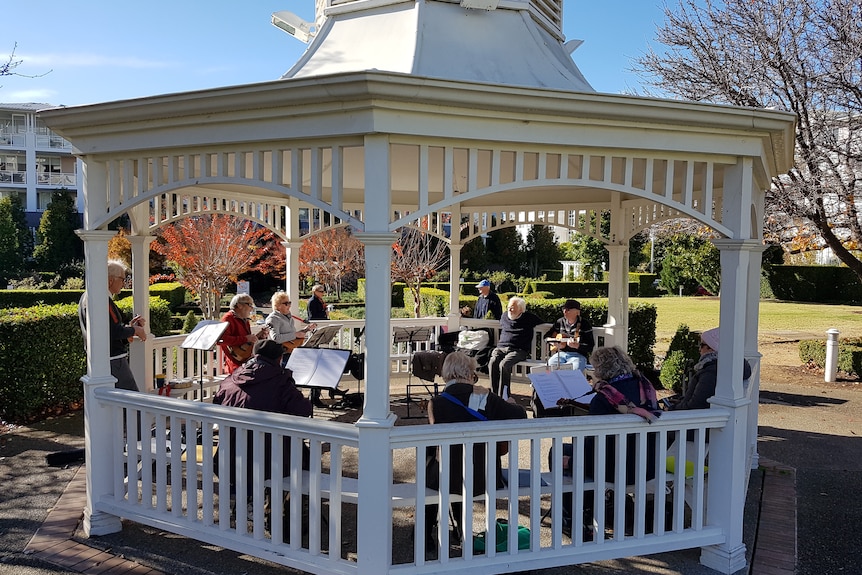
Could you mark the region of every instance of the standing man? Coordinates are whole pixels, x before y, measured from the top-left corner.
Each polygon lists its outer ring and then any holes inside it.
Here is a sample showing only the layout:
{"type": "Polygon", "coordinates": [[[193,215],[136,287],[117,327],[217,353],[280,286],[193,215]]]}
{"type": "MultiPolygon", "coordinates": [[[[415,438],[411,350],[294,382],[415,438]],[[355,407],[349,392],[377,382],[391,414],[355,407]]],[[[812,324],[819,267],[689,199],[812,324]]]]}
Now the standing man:
{"type": "Polygon", "coordinates": [[[311,322],[315,320],[328,320],[329,318],[325,302],[323,298],[325,294],[325,290],[324,286],[320,284],[315,284],[312,289],[312,295],[307,302],[307,316],[308,322],[311,322]]]}
{"type": "MultiPolygon", "coordinates": [[[[128,270],[123,262],[116,260],[109,260],[107,264],[108,278],[108,289],[110,296],[108,302],[109,313],[110,363],[111,375],[116,378],[115,388],[135,391],[139,390],[129,365],[129,348],[128,344],[135,336],[145,342],[148,335],[144,328],[145,320],[137,315],[127,323],[119,307],[114,303],[113,298],[123,289],[128,270]]],[[[78,309],[80,325],[86,347],[87,335],[86,314],[88,299],[86,291],[80,298],[78,309]]]]}
{"type": "MultiPolygon", "coordinates": [[[[329,320],[327,308],[324,300],[325,290],[323,284],[315,284],[312,289],[312,295],[307,302],[307,319],[309,323],[315,320],[329,320]]],[[[328,406],[321,401],[321,388],[315,387],[310,390],[310,399],[313,406],[320,408],[324,408],[328,406]]],[[[329,394],[330,399],[334,399],[334,391],[330,389],[329,394]]]]}
{"type": "Polygon", "coordinates": [[[533,339],[534,328],[544,322],[536,315],[526,311],[526,301],[520,297],[513,297],[508,300],[507,311],[500,319],[501,328],[498,342],[490,357],[489,370],[491,384],[493,392],[504,399],[509,399],[510,389],[511,373],[515,365],[528,357],[533,339]]]}
{"type": "Polygon", "coordinates": [[[589,356],[595,345],[592,327],[588,320],[581,316],[581,305],[577,300],[569,299],[562,306],[563,317],[557,320],[547,335],[548,338],[556,338],[560,343],[553,343],[555,352],[548,360],[548,365],[572,364],[575,370],[585,371],[589,356]]]}
{"type": "Polygon", "coordinates": [[[479,294],[474,311],[473,317],[477,319],[484,319],[490,311],[493,318],[499,321],[502,315],[502,305],[499,296],[495,293],[491,291],[491,282],[486,279],[482,279],[476,286],[479,292],[479,294]]]}

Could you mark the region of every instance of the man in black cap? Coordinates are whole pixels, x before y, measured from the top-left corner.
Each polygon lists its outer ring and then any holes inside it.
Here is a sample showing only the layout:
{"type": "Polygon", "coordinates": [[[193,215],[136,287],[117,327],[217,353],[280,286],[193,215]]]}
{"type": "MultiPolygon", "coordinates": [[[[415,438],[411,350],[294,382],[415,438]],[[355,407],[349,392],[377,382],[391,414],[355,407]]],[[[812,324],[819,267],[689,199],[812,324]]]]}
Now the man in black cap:
{"type": "Polygon", "coordinates": [[[569,299],[562,305],[563,317],[557,320],[551,330],[547,333],[547,337],[558,339],[560,343],[551,343],[553,354],[548,360],[548,365],[572,364],[573,368],[583,372],[586,368],[588,358],[595,345],[592,327],[588,320],[581,316],[581,305],[577,300],[569,299]]]}
{"type": "MultiPolygon", "coordinates": [[[[219,389],[213,399],[213,404],[287,414],[310,418],[313,411],[311,403],[296,387],[291,369],[282,368],[281,361],[283,350],[282,345],[272,340],[267,339],[256,342],[253,348],[253,357],[225,378],[220,384],[219,389]]],[[[264,446],[265,478],[270,479],[271,459],[271,435],[264,446]]],[[[230,434],[229,449],[229,461],[235,461],[236,445],[236,430],[232,429],[230,434]]],[[[288,470],[290,449],[290,437],[285,437],[283,447],[285,474],[288,470]]],[[[247,474],[251,482],[255,457],[250,453],[247,474]]],[[[235,465],[230,463],[230,483],[234,485],[236,477],[235,465]]],[[[304,467],[308,457],[304,454],[304,467]]],[[[253,443],[249,440],[249,452],[253,443]]]]}

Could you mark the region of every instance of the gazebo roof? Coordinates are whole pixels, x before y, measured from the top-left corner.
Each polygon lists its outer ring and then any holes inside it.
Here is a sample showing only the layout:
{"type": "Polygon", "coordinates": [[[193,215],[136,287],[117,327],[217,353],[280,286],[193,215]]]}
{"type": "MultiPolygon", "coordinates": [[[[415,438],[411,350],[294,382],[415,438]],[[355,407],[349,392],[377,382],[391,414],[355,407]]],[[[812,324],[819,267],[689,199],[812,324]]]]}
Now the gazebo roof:
{"type": "Polygon", "coordinates": [[[393,3],[373,9],[363,8],[361,3],[347,3],[329,11],[308,50],[283,77],[295,78],[374,70],[461,81],[591,92],[592,88],[574,63],[559,37],[550,32],[556,29],[528,9],[529,2],[508,3],[516,9],[502,7],[493,11],[463,9],[459,4],[444,2],[410,2],[393,3]]]}

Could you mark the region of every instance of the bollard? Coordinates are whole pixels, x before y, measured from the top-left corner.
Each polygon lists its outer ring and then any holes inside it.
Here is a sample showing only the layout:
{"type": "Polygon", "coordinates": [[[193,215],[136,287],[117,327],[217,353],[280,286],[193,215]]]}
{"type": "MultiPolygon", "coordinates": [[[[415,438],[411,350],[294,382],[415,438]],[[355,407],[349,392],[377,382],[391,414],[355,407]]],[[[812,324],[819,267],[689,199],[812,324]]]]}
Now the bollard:
{"type": "Polygon", "coordinates": [[[826,331],[827,337],[826,346],[825,367],[824,382],[835,382],[837,375],[838,351],[838,343],[839,329],[832,328],[826,331]]]}

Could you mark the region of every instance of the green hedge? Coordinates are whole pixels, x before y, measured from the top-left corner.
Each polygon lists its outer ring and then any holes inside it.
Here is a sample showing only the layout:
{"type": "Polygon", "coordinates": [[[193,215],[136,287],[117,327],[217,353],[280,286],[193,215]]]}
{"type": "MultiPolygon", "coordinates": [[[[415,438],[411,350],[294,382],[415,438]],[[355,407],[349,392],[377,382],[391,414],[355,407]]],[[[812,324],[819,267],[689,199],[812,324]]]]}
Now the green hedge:
{"type": "Polygon", "coordinates": [[[171,311],[175,311],[185,303],[186,295],[186,288],[181,284],[177,282],[172,282],[168,283],[160,283],[152,284],[149,288],[149,296],[157,296],[168,302],[170,307],[171,311]]]}
{"type": "MultiPolygon", "coordinates": [[[[851,375],[862,376],[862,338],[848,338],[839,341],[838,354],[838,370],[851,375]]],[[[799,352],[801,361],[806,364],[810,363],[824,370],[826,362],[826,342],[822,340],[804,340],[799,342],[799,352]]]]}
{"type": "Polygon", "coordinates": [[[0,308],[27,308],[42,305],[52,305],[77,304],[84,290],[30,290],[16,289],[14,290],[0,290],[0,308]]]}
{"type": "MultiPolygon", "coordinates": [[[[153,334],[158,337],[166,336],[171,334],[172,324],[172,313],[168,302],[160,297],[151,295],[149,299],[150,315],[149,331],[153,334]]],[[[134,314],[133,305],[133,301],[131,297],[127,297],[115,301],[123,313],[130,317],[134,314]]]]}
{"type": "Polygon", "coordinates": [[[857,276],[849,268],[842,266],[805,266],[765,264],[762,269],[761,297],[792,301],[827,303],[862,303],[862,284],[857,276]]]}
{"type": "MultiPolygon", "coordinates": [[[[86,357],[75,304],[43,305],[21,308],[0,309],[0,398],[0,419],[12,422],[27,422],[57,410],[61,410],[80,403],[83,395],[80,379],[86,372],[86,357]]],[[[150,299],[150,330],[156,337],[170,334],[171,313],[167,301],[153,295],[150,299]]],[[[116,302],[124,313],[132,314],[132,298],[125,298],[116,302]]]]}
{"type": "Polygon", "coordinates": [[[80,403],[84,394],[79,379],[86,371],[86,361],[77,313],[77,304],[39,306],[24,308],[9,308],[0,310],[0,398],[0,419],[17,423],[28,422],[45,414],[56,408],[64,408],[80,403]]]}

